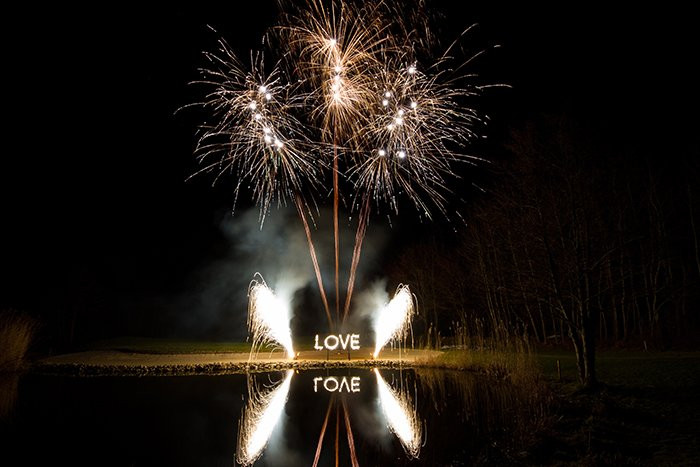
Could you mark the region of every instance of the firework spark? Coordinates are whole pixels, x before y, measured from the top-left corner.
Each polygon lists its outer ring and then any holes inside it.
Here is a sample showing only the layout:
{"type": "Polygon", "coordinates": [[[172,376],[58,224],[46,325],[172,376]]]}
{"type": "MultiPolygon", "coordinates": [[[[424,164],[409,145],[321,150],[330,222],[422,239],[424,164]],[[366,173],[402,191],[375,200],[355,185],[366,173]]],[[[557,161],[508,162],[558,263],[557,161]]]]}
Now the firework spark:
{"type": "Polygon", "coordinates": [[[213,123],[200,126],[202,130],[195,152],[203,168],[197,173],[215,171],[218,178],[228,172],[236,174],[235,195],[237,199],[241,187],[250,186],[254,199],[261,209],[261,221],[273,204],[281,205],[303,192],[307,197],[312,195],[319,182],[319,165],[314,153],[314,146],[310,144],[304,126],[295,116],[295,110],[302,104],[303,96],[296,87],[285,82],[282,71],[277,66],[266,76],[263,57],[260,53],[252,59],[250,71],[246,71],[225,41],[220,40],[218,53],[205,53],[209,67],[201,70],[202,79],[196,82],[207,86],[210,90],[204,101],[197,104],[210,111],[214,118],[213,123]]]}
{"type": "Polygon", "coordinates": [[[462,150],[478,136],[474,129],[483,123],[476,110],[465,105],[468,100],[481,92],[479,87],[453,87],[453,78],[447,78],[447,73],[438,71],[441,61],[424,71],[407,53],[392,57],[378,73],[375,81],[373,117],[364,132],[355,135],[364,141],[357,145],[363,147],[365,156],[352,169],[351,176],[355,184],[356,205],[367,196],[375,201],[375,205],[385,204],[398,215],[398,196],[403,195],[411,201],[421,215],[431,219],[433,208],[445,215],[446,196],[449,192],[447,178],[455,177],[454,164],[461,161],[476,162],[479,158],[465,154],[462,150]]]}
{"type": "Polygon", "coordinates": [[[294,8],[286,17],[285,23],[278,28],[283,41],[293,50],[291,66],[311,88],[309,92],[313,108],[309,116],[320,122],[325,141],[336,146],[343,140],[349,140],[356,132],[361,131],[372,101],[371,93],[375,70],[381,66],[382,52],[392,38],[386,32],[386,24],[377,5],[362,5],[358,2],[310,0],[302,6],[294,8]]]}
{"type": "Polygon", "coordinates": [[[288,358],[294,358],[295,355],[291,337],[289,305],[277,297],[267,285],[260,275],[258,280],[253,280],[249,287],[248,327],[253,339],[251,354],[253,356],[264,343],[275,343],[281,345],[286,351],[288,358]]]}
{"type": "Polygon", "coordinates": [[[236,457],[238,462],[243,465],[251,465],[259,458],[268,442],[271,435],[283,412],[289,391],[293,370],[288,370],[282,383],[264,394],[258,393],[254,385],[249,383],[249,399],[240,424],[236,457]]]}
{"type": "Polygon", "coordinates": [[[414,300],[409,288],[407,285],[399,285],[394,296],[386,306],[378,312],[375,318],[374,327],[376,338],[375,349],[373,355],[376,358],[381,350],[390,340],[405,337],[409,329],[412,318],[415,312],[414,300]]]}
{"type": "Polygon", "coordinates": [[[406,453],[409,457],[416,458],[419,456],[422,442],[422,429],[420,420],[409,395],[405,392],[403,393],[395,391],[390,387],[382,377],[376,367],[374,370],[376,377],[378,389],[378,393],[381,406],[391,431],[396,434],[406,453]]]}

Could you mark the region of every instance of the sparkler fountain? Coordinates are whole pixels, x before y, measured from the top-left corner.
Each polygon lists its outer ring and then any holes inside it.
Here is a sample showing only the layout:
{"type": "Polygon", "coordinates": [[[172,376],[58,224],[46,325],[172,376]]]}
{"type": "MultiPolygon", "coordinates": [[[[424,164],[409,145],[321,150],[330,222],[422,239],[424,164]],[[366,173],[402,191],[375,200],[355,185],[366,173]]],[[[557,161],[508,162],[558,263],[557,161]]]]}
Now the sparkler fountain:
{"type": "Polygon", "coordinates": [[[253,340],[251,355],[256,354],[261,345],[268,343],[277,343],[285,349],[288,358],[294,358],[295,355],[291,338],[289,305],[274,295],[274,294],[267,286],[261,276],[259,281],[253,280],[249,288],[248,326],[253,340]]]}
{"type": "Polygon", "coordinates": [[[404,285],[400,285],[391,301],[382,308],[375,316],[374,327],[376,339],[373,357],[376,358],[381,350],[387,343],[393,339],[399,339],[407,335],[415,309],[413,297],[408,286],[404,285]]]}

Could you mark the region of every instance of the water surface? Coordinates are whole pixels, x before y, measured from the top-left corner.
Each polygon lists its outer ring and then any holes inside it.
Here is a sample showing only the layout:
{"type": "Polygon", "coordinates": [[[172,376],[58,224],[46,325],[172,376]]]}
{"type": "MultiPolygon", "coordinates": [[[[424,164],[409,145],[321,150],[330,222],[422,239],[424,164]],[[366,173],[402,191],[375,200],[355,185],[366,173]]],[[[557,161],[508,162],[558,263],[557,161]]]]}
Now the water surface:
{"type": "Polygon", "coordinates": [[[83,378],[28,375],[19,380],[14,406],[0,422],[7,448],[2,451],[6,459],[23,459],[19,465],[228,466],[253,459],[260,466],[311,466],[318,454],[318,465],[335,465],[336,454],[340,465],[470,465],[476,462],[496,462],[506,459],[529,415],[527,397],[507,382],[496,381],[469,373],[429,370],[388,370],[344,369],[329,371],[276,372],[245,375],[161,377],[103,377],[83,378]]]}

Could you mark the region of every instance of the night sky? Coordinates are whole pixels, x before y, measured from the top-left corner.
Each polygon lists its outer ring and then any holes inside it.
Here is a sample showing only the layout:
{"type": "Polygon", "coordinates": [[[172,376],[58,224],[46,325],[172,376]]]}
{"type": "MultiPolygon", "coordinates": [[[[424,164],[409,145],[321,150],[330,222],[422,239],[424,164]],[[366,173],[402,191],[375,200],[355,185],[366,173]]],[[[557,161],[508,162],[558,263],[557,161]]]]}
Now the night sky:
{"type": "MultiPolygon", "coordinates": [[[[188,85],[204,62],[201,51],[214,49],[221,34],[244,58],[276,18],[275,1],[251,2],[200,3],[188,8],[127,7],[121,4],[90,8],[33,6],[6,17],[3,29],[4,108],[6,120],[2,161],[1,262],[0,304],[48,317],[57,309],[89,299],[89,308],[105,323],[119,322],[119,310],[147,299],[177,294],[189,286],[192,273],[227,249],[220,227],[233,202],[230,180],[211,188],[211,176],[184,181],[197,168],[193,155],[198,112],[174,113],[180,107],[197,100],[202,91],[188,85]]],[[[484,82],[507,83],[513,88],[492,91],[483,99],[483,110],[493,119],[484,156],[498,158],[510,130],[538,114],[566,114],[615,147],[667,159],[697,157],[697,59],[697,27],[690,12],[665,2],[655,9],[619,8],[588,2],[561,2],[555,7],[511,6],[501,2],[434,2],[444,14],[441,37],[452,38],[471,23],[480,23],[471,42],[475,51],[499,45],[473,66],[484,82]]],[[[403,233],[399,225],[391,233],[400,239],[403,233]]]]}

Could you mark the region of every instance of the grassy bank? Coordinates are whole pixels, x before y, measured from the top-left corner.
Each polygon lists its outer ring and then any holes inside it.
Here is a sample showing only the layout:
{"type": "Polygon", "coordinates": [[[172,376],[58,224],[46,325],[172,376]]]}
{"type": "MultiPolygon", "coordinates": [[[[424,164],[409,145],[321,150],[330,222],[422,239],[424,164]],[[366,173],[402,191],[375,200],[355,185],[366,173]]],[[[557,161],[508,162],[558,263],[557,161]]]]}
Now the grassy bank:
{"type": "Polygon", "coordinates": [[[153,354],[176,354],[219,353],[243,353],[250,352],[251,346],[250,342],[216,342],[176,339],[160,338],[128,337],[120,337],[117,338],[99,341],[90,344],[83,350],[109,350],[127,352],[153,354]]]}
{"type": "MultiPolygon", "coordinates": [[[[209,341],[165,338],[137,337],[120,337],[116,338],[98,341],[88,344],[83,350],[108,350],[152,354],[186,354],[209,353],[248,353],[251,349],[251,342],[229,341],[213,342],[209,341]]],[[[313,350],[313,337],[306,336],[294,339],[294,347],[296,351],[302,351],[313,350]]],[[[263,346],[260,350],[264,352],[279,349],[273,346],[263,346]]]]}

